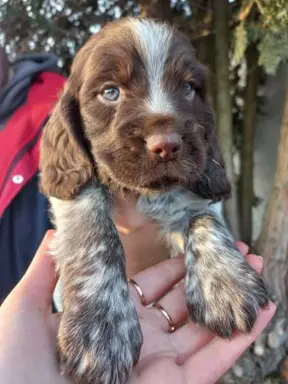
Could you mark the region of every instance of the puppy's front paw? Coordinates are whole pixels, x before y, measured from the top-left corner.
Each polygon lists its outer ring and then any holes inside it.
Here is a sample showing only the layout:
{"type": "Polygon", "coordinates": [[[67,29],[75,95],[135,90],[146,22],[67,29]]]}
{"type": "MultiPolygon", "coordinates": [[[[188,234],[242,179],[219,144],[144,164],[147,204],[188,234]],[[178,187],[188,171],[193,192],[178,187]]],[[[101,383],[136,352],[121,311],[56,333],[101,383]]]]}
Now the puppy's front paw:
{"type": "Polygon", "coordinates": [[[133,312],[123,318],[120,314],[115,314],[114,318],[107,316],[103,316],[100,322],[98,316],[91,316],[84,313],[81,315],[67,312],[63,314],[61,321],[58,337],[60,360],[62,372],[71,376],[75,383],[88,384],[124,384],[127,380],[131,372],[133,366],[138,360],[142,343],[142,335],[140,326],[138,320],[133,312]]]}
{"type": "Polygon", "coordinates": [[[186,292],[188,309],[190,316],[193,321],[206,327],[220,336],[226,338],[231,338],[233,331],[250,332],[256,320],[258,308],[265,306],[268,302],[268,295],[263,281],[260,275],[252,269],[235,248],[223,247],[218,248],[216,243],[213,247],[205,248],[205,246],[198,250],[198,259],[195,264],[194,271],[188,271],[186,279],[186,292]]]}

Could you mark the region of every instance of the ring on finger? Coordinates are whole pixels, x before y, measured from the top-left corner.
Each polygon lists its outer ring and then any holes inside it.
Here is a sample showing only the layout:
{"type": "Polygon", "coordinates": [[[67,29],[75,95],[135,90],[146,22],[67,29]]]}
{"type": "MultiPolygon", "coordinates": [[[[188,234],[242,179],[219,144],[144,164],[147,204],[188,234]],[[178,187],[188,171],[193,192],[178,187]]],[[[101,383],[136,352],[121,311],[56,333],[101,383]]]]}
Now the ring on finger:
{"type": "Polygon", "coordinates": [[[128,280],[128,283],[131,283],[134,287],[138,294],[140,298],[141,304],[144,306],[146,306],[146,300],[143,292],[139,285],[132,279],[130,277],[128,280]]]}
{"type": "Polygon", "coordinates": [[[168,332],[171,333],[175,332],[176,330],[176,325],[173,321],[171,317],[165,309],[157,302],[153,304],[153,307],[159,310],[163,317],[168,321],[169,327],[168,332]]]}

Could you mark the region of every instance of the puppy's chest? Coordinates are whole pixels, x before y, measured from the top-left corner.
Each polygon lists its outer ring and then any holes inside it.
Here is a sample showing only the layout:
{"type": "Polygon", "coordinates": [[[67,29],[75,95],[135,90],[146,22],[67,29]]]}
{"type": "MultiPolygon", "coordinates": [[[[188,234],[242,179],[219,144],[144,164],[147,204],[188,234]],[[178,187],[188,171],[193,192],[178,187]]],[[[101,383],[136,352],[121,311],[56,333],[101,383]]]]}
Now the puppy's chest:
{"type": "Polygon", "coordinates": [[[158,251],[160,255],[163,255],[163,249],[165,248],[166,257],[178,255],[180,252],[184,252],[184,239],[183,234],[186,233],[192,216],[203,211],[219,209],[215,204],[209,206],[210,201],[202,199],[192,193],[181,188],[177,188],[165,193],[139,196],[137,204],[137,208],[139,215],[136,219],[132,218],[133,226],[129,228],[129,218],[126,222],[124,217],[124,225],[114,220],[118,230],[126,252],[125,242],[127,244],[134,243],[138,249],[136,254],[139,254],[139,248],[149,254],[149,247],[152,251],[152,254],[158,251]],[[143,246],[138,248],[139,243],[143,246]]]}

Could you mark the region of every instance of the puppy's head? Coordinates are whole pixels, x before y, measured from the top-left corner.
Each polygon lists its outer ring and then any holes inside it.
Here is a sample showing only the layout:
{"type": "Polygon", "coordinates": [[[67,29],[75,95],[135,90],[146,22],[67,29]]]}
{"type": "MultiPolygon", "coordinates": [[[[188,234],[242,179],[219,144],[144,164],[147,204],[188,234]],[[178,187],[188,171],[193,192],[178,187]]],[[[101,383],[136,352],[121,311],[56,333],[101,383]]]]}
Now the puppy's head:
{"type": "Polygon", "coordinates": [[[197,60],[193,49],[186,37],[168,25],[144,19],[124,19],[106,26],[96,35],[92,37],[78,53],[73,63],[70,78],[45,130],[41,148],[42,190],[48,195],[64,199],[74,198],[82,186],[90,180],[95,172],[102,182],[116,185],[126,189],[141,192],[146,192],[170,188],[176,185],[182,185],[193,190],[204,197],[218,200],[229,195],[230,189],[214,132],[213,114],[206,93],[205,69],[197,60]]]}

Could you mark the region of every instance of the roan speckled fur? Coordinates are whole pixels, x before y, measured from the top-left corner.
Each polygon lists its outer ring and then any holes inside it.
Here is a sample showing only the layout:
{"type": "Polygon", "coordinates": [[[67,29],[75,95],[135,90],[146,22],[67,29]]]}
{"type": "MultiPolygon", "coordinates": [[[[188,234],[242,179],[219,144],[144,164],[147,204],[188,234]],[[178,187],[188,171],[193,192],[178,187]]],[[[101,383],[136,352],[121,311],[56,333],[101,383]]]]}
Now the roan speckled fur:
{"type": "Polygon", "coordinates": [[[187,305],[191,319],[224,337],[231,337],[233,331],[249,332],[254,324],[258,308],[268,303],[268,296],[262,279],[247,263],[235,247],[233,239],[214,203],[229,197],[230,187],[214,130],[213,114],[206,90],[206,70],[198,61],[188,39],[170,26],[145,19],[123,19],[104,28],[87,42],[75,57],[69,79],[44,131],[41,147],[40,165],[41,171],[41,190],[51,201],[51,213],[57,231],[50,247],[61,277],[63,309],[58,338],[60,357],[63,371],[72,375],[76,383],[99,384],[124,384],[138,359],[142,343],[142,335],[137,313],[129,294],[126,276],[124,251],[110,214],[113,197],[130,192],[138,193],[138,210],[159,224],[160,233],[172,253],[185,252],[187,270],[185,282],[187,305]],[[160,140],[177,140],[177,153],[173,153],[167,162],[148,146],[160,140]],[[112,102],[102,98],[105,87],[118,87],[120,98],[112,102]]]}

